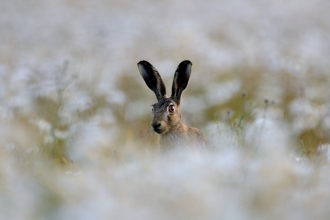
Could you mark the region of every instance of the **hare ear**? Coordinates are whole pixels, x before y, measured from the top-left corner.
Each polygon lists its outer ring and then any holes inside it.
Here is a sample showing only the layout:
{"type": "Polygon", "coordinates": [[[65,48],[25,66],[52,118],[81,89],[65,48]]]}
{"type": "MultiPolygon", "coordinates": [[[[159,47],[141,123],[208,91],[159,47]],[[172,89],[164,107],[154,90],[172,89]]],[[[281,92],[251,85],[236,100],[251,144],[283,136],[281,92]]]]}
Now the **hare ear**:
{"type": "Polygon", "coordinates": [[[172,98],[178,103],[180,103],[182,93],[186,88],[188,84],[189,78],[190,76],[192,63],[188,60],[185,60],[180,63],[175,73],[173,81],[172,89],[172,93],[171,98],[172,98]]]}
{"type": "Polygon", "coordinates": [[[156,68],[152,66],[149,62],[142,60],[144,61],[141,61],[137,64],[141,75],[143,78],[146,84],[155,94],[158,101],[165,97],[166,95],[166,88],[164,83],[160,75],[156,69],[156,68]]]}

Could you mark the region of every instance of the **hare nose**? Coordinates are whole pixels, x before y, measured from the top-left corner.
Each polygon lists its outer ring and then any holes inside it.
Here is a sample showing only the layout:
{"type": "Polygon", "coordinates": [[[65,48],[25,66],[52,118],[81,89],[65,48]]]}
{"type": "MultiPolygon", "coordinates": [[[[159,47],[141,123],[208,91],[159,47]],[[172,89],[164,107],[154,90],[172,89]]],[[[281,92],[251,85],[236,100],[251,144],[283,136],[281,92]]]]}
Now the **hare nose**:
{"type": "Polygon", "coordinates": [[[161,123],[157,122],[152,122],[151,125],[154,130],[158,130],[161,125],[161,123]]]}

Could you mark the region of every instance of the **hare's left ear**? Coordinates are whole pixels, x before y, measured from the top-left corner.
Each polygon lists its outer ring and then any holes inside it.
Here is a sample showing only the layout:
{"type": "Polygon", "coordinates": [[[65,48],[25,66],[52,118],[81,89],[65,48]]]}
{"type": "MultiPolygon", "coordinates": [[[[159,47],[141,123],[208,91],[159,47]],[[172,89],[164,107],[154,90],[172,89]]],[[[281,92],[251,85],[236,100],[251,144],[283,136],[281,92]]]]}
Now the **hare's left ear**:
{"type": "Polygon", "coordinates": [[[172,93],[171,98],[174,99],[179,105],[181,98],[181,96],[183,92],[186,88],[188,84],[189,78],[190,76],[192,63],[188,60],[185,60],[180,63],[174,75],[173,83],[172,88],[172,93]]]}

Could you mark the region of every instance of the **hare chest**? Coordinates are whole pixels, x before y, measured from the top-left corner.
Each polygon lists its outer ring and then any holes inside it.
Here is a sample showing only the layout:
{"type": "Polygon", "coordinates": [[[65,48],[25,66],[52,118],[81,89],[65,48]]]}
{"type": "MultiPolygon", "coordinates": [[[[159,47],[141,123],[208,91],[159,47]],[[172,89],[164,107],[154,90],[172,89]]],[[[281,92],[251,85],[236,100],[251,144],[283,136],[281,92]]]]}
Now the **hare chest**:
{"type": "Polygon", "coordinates": [[[160,150],[165,151],[171,149],[201,149],[205,147],[206,145],[206,141],[204,137],[200,131],[196,128],[190,127],[183,125],[184,127],[183,129],[179,131],[167,132],[167,133],[160,136],[159,140],[159,144],[160,150]]]}

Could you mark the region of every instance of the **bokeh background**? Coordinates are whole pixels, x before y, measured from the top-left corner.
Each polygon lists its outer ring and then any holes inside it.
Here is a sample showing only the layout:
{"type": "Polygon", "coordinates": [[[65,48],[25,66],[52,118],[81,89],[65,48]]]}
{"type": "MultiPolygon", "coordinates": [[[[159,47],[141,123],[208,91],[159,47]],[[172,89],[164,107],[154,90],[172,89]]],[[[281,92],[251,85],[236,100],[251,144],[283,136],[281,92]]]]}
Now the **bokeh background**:
{"type": "Polygon", "coordinates": [[[327,219],[330,214],[329,164],[330,92],[330,2],[326,0],[233,0],[176,1],[166,0],[155,1],[145,0],[134,1],[104,0],[0,0],[0,7],[0,201],[0,219],[7,219],[327,219]],[[193,64],[191,79],[181,104],[184,120],[188,125],[200,128],[214,148],[211,152],[174,151],[166,155],[158,154],[157,136],[150,130],[151,106],[156,100],[141,78],[136,65],[141,60],[148,60],[158,69],[170,91],[174,72],[178,64],[188,58],[193,64]]]}

